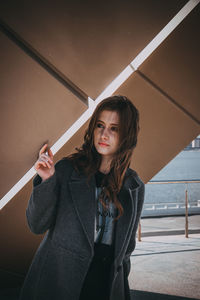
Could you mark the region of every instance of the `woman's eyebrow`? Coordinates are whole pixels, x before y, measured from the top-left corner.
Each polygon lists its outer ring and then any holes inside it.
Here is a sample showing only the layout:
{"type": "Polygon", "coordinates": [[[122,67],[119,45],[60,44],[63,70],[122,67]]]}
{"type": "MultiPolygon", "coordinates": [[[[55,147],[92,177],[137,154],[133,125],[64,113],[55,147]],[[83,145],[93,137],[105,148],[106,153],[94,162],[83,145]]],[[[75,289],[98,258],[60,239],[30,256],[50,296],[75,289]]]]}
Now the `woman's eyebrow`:
{"type": "MultiPolygon", "coordinates": [[[[110,125],[114,126],[118,126],[120,124],[118,123],[110,123],[110,125]]],[[[105,124],[105,122],[99,119],[98,121],[97,119],[97,122],[101,122],[101,123],[105,124]]]]}

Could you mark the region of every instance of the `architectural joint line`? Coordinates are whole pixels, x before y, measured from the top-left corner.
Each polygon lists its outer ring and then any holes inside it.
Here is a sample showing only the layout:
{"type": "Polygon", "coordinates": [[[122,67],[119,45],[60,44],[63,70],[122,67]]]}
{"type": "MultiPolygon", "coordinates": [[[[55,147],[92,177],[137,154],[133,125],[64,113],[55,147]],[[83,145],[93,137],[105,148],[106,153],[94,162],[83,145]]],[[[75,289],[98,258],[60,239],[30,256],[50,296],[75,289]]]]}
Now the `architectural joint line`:
{"type": "Polygon", "coordinates": [[[87,105],[88,103],[88,96],[77,86],[69,79],[54,66],[44,57],[18,34],[4,22],[5,21],[0,20],[0,30],[11,40],[22,50],[36,62],[42,67],[52,76],[57,80],[79,99],[87,105]]]}
{"type": "Polygon", "coordinates": [[[140,71],[138,70],[136,71],[139,76],[150,85],[161,94],[165,97],[165,99],[169,101],[181,111],[191,119],[197,124],[200,125],[200,120],[199,120],[188,111],[173,98],[169,95],[161,88],[155,83],[140,71]]]}

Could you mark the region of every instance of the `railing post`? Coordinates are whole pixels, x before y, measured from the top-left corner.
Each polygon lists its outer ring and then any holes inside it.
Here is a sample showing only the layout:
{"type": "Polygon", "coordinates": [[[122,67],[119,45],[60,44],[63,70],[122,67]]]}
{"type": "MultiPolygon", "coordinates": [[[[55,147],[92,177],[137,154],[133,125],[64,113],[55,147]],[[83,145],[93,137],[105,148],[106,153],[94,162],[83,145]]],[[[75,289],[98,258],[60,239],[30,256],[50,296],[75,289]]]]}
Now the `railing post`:
{"type": "Polygon", "coordinates": [[[188,238],[188,194],[186,189],[185,194],[185,237],[188,238]]]}
{"type": "Polygon", "coordinates": [[[139,220],[138,231],[138,241],[142,242],[141,241],[141,222],[139,220]]]}

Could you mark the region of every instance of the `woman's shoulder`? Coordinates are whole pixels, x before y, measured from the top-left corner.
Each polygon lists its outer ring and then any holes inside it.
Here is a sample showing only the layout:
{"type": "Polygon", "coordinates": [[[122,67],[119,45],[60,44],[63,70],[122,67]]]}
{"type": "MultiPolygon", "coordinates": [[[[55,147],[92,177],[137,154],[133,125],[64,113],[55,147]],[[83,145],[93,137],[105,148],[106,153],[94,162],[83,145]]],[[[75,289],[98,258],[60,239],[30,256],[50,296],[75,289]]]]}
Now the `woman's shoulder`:
{"type": "Polygon", "coordinates": [[[69,173],[71,173],[74,169],[72,161],[67,157],[63,157],[63,158],[57,161],[55,165],[55,168],[56,172],[64,174],[69,173]]]}
{"type": "Polygon", "coordinates": [[[128,168],[126,174],[126,178],[133,182],[135,181],[139,186],[144,186],[144,183],[136,171],[130,168],[128,168]]]}

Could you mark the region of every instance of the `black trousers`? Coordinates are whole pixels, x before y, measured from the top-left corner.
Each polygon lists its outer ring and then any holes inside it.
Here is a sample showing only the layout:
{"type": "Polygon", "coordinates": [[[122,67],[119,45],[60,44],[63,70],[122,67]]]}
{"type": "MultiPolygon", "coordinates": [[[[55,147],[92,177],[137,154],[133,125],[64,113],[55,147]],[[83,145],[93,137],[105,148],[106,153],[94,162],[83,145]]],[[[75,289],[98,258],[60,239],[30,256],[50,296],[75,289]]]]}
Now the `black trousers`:
{"type": "Polygon", "coordinates": [[[79,300],[109,300],[110,286],[110,268],[113,261],[114,253],[114,248],[111,246],[103,244],[95,244],[94,249],[94,256],[83,284],[80,297],[79,300]]]}

